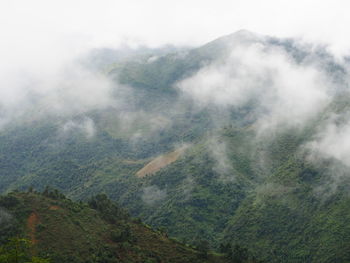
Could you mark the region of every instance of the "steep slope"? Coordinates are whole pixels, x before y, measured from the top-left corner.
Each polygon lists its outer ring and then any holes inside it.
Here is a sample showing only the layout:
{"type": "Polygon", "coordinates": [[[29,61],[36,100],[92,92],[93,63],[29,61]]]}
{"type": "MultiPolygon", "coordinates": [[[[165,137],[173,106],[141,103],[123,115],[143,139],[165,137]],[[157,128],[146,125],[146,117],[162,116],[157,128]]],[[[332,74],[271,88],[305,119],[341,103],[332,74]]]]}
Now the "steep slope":
{"type": "MultiPolygon", "coordinates": [[[[336,119],[335,125],[346,126],[350,103],[346,91],[346,65],[337,63],[325,50],[302,45],[291,39],[276,39],[242,31],[219,39],[198,48],[153,55],[149,53],[127,59],[123,58],[108,65],[108,77],[119,84],[127,85],[130,89],[126,96],[127,105],[95,110],[72,116],[52,116],[15,123],[0,131],[0,192],[8,192],[15,189],[26,189],[31,186],[43,190],[49,184],[75,200],[88,199],[96,193],[105,192],[136,216],[153,226],[165,228],[169,234],[189,243],[204,238],[217,248],[223,243],[242,243],[257,255],[273,262],[348,262],[349,230],[346,224],[348,217],[348,167],[331,158],[313,158],[307,145],[312,142],[336,119]],[[319,77],[318,71],[328,76],[333,88],[330,92],[333,102],[312,117],[292,114],[307,105],[307,109],[318,107],[318,103],[312,104],[304,98],[317,97],[319,93],[295,95],[295,90],[305,82],[313,87],[308,74],[319,77]],[[134,176],[153,159],[171,152],[184,143],[192,145],[181,157],[148,176],[140,177],[134,176]],[[196,93],[202,100],[198,101],[176,86],[183,80],[197,75],[206,81],[189,82],[188,88],[197,88],[196,93]],[[230,104],[237,92],[230,92],[228,88],[242,85],[247,94],[254,93],[255,97],[242,98],[238,96],[237,104],[230,104]],[[270,77],[277,75],[279,68],[288,72],[286,82],[270,77]],[[261,61],[270,60],[267,51],[271,51],[274,66],[261,69],[261,61]],[[232,49],[237,47],[240,54],[249,53],[244,59],[230,58],[232,49]],[[203,98],[201,91],[207,89],[224,91],[219,97],[213,92],[203,98]],[[83,127],[93,122],[94,133],[90,136],[83,127]],[[253,59],[252,68],[243,67],[248,59],[253,59]],[[277,87],[286,85],[291,89],[284,93],[277,87]],[[274,104],[280,93],[284,95],[282,100],[274,104]],[[265,55],[257,58],[256,48],[265,55]],[[289,96],[295,100],[291,108],[289,96]],[[250,76],[247,71],[259,72],[250,76]],[[287,66],[282,57],[287,57],[287,66]],[[220,79],[224,73],[224,82],[220,79]],[[287,110],[281,110],[286,104],[287,110]],[[253,80],[253,88],[249,86],[253,80]]],[[[34,213],[28,226],[34,226],[38,219],[34,213]]],[[[317,86],[323,87],[323,77],[317,86]]],[[[116,98],[120,95],[116,87],[116,98]]]]}
{"type": "Polygon", "coordinates": [[[211,255],[204,257],[196,250],[168,238],[166,234],[153,230],[141,223],[130,218],[121,210],[102,195],[98,196],[90,201],[90,206],[80,203],[75,203],[65,198],[56,192],[46,192],[51,198],[39,194],[29,193],[14,193],[0,198],[1,211],[8,213],[13,219],[1,220],[1,241],[4,242],[8,236],[14,235],[25,236],[29,238],[32,244],[31,252],[42,257],[50,258],[52,262],[183,262],[228,262],[222,257],[211,255]]]}
{"type": "Polygon", "coordinates": [[[157,157],[150,162],[135,174],[139,177],[142,177],[155,174],[157,172],[161,169],[164,168],[174,162],[178,160],[178,159],[185,151],[188,146],[182,146],[172,152],[157,157]]]}

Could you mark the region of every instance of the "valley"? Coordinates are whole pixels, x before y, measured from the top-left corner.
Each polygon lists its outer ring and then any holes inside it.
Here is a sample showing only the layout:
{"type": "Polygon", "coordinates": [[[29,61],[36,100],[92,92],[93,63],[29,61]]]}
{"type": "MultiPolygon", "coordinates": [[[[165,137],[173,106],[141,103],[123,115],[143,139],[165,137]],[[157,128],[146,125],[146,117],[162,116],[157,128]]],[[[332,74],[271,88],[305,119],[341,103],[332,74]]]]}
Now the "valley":
{"type": "Polygon", "coordinates": [[[54,104],[31,105],[0,130],[0,191],[3,200],[10,198],[23,207],[6,207],[12,213],[21,213],[18,231],[25,234],[40,251],[47,251],[58,262],[114,262],[115,256],[122,262],[228,262],[226,258],[213,252],[208,259],[200,261],[195,247],[201,240],[214,251],[221,251],[225,246],[246,248],[252,258],[270,262],[349,262],[350,214],[348,142],[350,98],[348,88],[348,62],[340,63],[325,49],[302,44],[296,39],[287,39],[263,36],[247,31],[240,31],[217,39],[197,48],[174,48],[168,51],[154,49],[121,59],[112,59],[113,51],[97,50],[88,61],[98,64],[97,72],[102,72],[112,84],[107,97],[92,99],[92,105],[74,103],[60,105],[64,110],[55,111],[54,104]],[[134,218],[141,218],[143,225],[121,215],[120,226],[130,229],[135,240],[112,241],[111,229],[119,233],[119,221],[112,223],[84,203],[101,194],[116,202],[134,218]],[[29,189],[42,193],[49,187],[60,191],[66,198],[51,199],[33,192],[25,194],[29,189]],[[91,255],[102,260],[94,259],[85,255],[91,255]],[[70,251],[72,245],[77,251],[70,251]]]}

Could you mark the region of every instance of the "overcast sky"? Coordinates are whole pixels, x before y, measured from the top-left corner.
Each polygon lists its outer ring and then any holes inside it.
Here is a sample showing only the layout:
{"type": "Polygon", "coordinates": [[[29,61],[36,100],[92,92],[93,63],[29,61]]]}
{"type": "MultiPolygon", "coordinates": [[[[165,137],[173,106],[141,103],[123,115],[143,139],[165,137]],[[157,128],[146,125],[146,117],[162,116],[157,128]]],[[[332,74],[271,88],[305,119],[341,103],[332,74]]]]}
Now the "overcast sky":
{"type": "Polygon", "coordinates": [[[241,29],[245,29],[259,33],[283,37],[290,36],[302,37],[308,40],[323,42],[330,44],[333,51],[342,53],[346,52],[350,41],[349,27],[350,23],[349,9],[350,5],[349,1],[335,0],[219,0],[178,0],[174,1],[162,0],[32,0],[28,1],[18,0],[0,0],[0,28],[1,38],[0,45],[1,51],[0,55],[7,56],[11,53],[30,59],[33,54],[44,53],[53,59],[58,54],[57,60],[91,47],[108,46],[113,47],[123,43],[156,46],[164,44],[199,45],[225,34],[229,34],[241,29]]]}

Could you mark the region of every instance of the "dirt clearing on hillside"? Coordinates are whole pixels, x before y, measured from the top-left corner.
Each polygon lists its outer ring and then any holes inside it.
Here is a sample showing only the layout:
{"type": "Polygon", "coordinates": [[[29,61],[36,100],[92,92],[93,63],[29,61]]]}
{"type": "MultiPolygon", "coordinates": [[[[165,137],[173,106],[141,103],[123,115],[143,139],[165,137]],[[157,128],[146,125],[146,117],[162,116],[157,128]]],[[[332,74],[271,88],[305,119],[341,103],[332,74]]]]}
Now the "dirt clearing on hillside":
{"type": "Polygon", "coordinates": [[[39,222],[39,218],[37,213],[36,212],[32,212],[27,221],[27,227],[29,231],[29,234],[31,242],[33,245],[37,243],[39,241],[36,238],[36,227],[39,222]]]}
{"type": "Polygon", "coordinates": [[[188,145],[184,145],[174,151],[157,157],[150,162],[146,165],[140,170],[136,173],[136,176],[141,178],[142,177],[155,174],[156,172],[165,167],[176,161],[185,151],[189,146],[188,145]]]}

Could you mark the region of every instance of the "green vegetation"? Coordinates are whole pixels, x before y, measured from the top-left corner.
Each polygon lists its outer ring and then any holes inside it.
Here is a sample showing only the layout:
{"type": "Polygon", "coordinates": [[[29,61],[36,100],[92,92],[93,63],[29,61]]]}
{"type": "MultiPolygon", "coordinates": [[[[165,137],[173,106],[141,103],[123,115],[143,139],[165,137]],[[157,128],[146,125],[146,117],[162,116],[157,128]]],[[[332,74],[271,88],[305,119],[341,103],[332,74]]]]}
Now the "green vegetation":
{"type": "MultiPolygon", "coordinates": [[[[29,238],[40,257],[49,258],[55,262],[148,262],[256,262],[255,257],[267,262],[350,262],[350,228],[350,210],[348,169],[334,160],[326,159],[316,163],[307,158],[305,143],[313,139],[318,130],[325,126],[327,118],[334,113],[340,114],[349,111],[349,96],[340,96],[321,114],[300,128],[277,127],[272,134],[259,135],[255,126],[257,102],[251,101],[245,106],[232,109],[224,114],[220,109],[207,107],[199,108],[173,88],[177,81],[191,74],[210,61],[224,57],[228,48],[224,39],[219,39],[200,48],[161,56],[153,62],[148,61],[149,55],[115,62],[108,65],[108,76],[136,89],[130,117],[126,123],[122,121],[117,110],[110,108],[88,112],[83,116],[50,116],[38,119],[31,119],[8,126],[0,131],[0,192],[7,195],[0,198],[0,214],[5,219],[0,221],[0,243],[5,244],[10,237],[21,236],[29,238]],[[184,144],[191,145],[180,158],[152,175],[139,178],[135,174],[155,157],[172,151],[184,144]],[[85,117],[91,118],[96,126],[96,134],[89,139],[79,130],[62,135],[62,128],[67,121],[79,121],[85,117]],[[26,190],[32,187],[44,193],[11,193],[15,190],[26,190]],[[336,166],[345,176],[334,177],[336,166]],[[211,252],[209,248],[224,253],[224,257],[211,252]],[[147,226],[127,215],[141,219],[147,226]],[[120,204],[112,203],[107,196],[120,204]],[[45,187],[49,185],[59,191],[45,187]]],[[[302,59],[302,53],[294,52],[298,59],[302,59]]],[[[278,41],[277,45],[282,46],[286,44],[278,41]]]]}
{"type": "Polygon", "coordinates": [[[29,245],[30,241],[26,239],[15,238],[11,238],[8,243],[0,247],[0,262],[3,263],[48,263],[51,261],[49,260],[34,256],[30,256],[29,245]]]}
{"type": "Polygon", "coordinates": [[[48,190],[41,194],[32,192],[28,193],[12,193],[0,198],[1,207],[7,211],[14,219],[6,223],[14,226],[17,235],[27,237],[27,239],[12,238],[9,242],[5,241],[14,233],[3,226],[0,227],[3,246],[0,247],[0,262],[8,263],[17,262],[34,262],[38,263],[51,262],[162,262],[230,262],[224,256],[211,253],[207,242],[204,249],[202,244],[198,250],[190,246],[182,244],[167,237],[166,233],[153,230],[139,221],[129,217],[126,212],[110,200],[104,195],[98,195],[92,198],[88,204],[73,202],[54,190],[48,190]],[[49,258],[49,261],[43,258],[49,258]]]}

